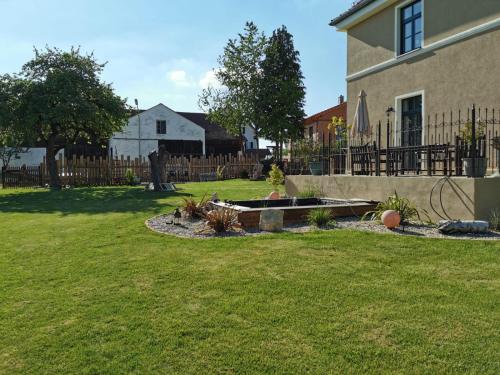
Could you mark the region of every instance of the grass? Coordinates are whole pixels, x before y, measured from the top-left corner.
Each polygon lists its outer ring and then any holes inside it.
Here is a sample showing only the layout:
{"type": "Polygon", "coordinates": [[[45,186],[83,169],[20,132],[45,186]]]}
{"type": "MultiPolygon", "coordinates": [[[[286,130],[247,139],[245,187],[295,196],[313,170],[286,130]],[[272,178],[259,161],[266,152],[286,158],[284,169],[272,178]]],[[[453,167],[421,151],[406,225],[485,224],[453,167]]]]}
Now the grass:
{"type": "Polygon", "coordinates": [[[265,196],[271,189],[263,182],[236,181],[182,185],[182,191],[168,195],[147,193],[138,188],[113,188],[79,189],[57,192],[26,190],[0,191],[0,373],[66,374],[169,373],[415,373],[498,374],[500,370],[500,243],[433,240],[337,230],[304,234],[278,234],[259,237],[200,240],[179,239],[154,233],[145,228],[144,221],[154,215],[172,210],[186,197],[217,191],[221,200],[265,196]]]}

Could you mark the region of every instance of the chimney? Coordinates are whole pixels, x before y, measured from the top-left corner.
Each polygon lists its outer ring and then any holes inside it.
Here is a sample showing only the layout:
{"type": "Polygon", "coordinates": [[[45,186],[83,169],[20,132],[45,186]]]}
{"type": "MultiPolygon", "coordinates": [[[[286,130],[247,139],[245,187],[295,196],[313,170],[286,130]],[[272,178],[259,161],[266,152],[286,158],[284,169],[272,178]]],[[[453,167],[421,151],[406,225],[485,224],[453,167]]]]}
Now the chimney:
{"type": "Polygon", "coordinates": [[[339,104],[345,103],[344,102],[344,96],[342,95],[340,95],[338,101],[339,99],[339,104]]]}

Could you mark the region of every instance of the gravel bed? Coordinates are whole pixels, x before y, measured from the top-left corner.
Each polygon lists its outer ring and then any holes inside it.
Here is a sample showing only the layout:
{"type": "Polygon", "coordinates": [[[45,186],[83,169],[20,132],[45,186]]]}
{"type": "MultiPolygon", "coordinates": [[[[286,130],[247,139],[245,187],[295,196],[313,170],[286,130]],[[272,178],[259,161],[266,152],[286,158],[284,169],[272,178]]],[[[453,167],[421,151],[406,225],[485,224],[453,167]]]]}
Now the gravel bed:
{"type": "MultiPolygon", "coordinates": [[[[477,240],[500,240],[500,232],[491,231],[485,234],[466,234],[446,235],[440,234],[436,227],[425,225],[413,224],[393,230],[389,230],[377,222],[371,221],[360,221],[358,218],[352,217],[346,218],[336,218],[337,224],[333,227],[321,229],[305,224],[297,224],[285,227],[283,232],[296,233],[306,233],[311,231],[326,230],[347,229],[381,233],[404,236],[412,236],[426,238],[458,239],[477,240]]],[[[172,214],[155,216],[146,221],[146,226],[152,230],[161,233],[184,238],[192,238],[207,239],[217,237],[235,237],[264,235],[269,233],[256,230],[247,231],[243,230],[233,232],[229,232],[221,235],[204,231],[205,226],[203,220],[190,220],[183,218],[181,220],[181,225],[172,225],[173,218],[172,214]]]]}
{"type": "Polygon", "coordinates": [[[441,234],[435,226],[419,224],[414,223],[407,226],[398,228],[394,230],[389,230],[384,226],[375,221],[360,221],[359,219],[350,217],[351,218],[337,218],[337,228],[349,229],[374,232],[391,234],[405,236],[410,236],[430,238],[453,239],[480,240],[500,240],[500,232],[492,231],[482,234],[457,234],[449,235],[441,234]]]}
{"type": "MultiPolygon", "coordinates": [[[[154,217],[146,221],[146,226],[152,230],[160,233],[172,235],[185,238],[192,238],[209,239],[209,238],[253,236],[268,234],[270,232],[265,232],[257,230],[240,230],[217,235],[218,234],[203,231],[205,228],[203,220],[191,220],[183,218],[181,220],[181,225],[172,225],[173,215],[169,214],[170,215],[162,215],[154,217]]],[[[310,225],[298,224],[296,225],[288,226],[282,231],[285,232],[302,233],[309,232],[311,229],[310,225]]]]}

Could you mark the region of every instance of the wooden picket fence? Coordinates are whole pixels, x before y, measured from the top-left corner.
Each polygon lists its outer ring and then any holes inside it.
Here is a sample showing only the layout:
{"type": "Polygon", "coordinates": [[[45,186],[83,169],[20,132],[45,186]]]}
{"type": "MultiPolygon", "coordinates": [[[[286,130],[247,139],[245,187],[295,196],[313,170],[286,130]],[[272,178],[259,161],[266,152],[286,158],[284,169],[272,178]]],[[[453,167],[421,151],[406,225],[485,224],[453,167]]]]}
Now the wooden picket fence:
{"type": "MultiPolygon", "coordinates": [[[[139,160],[121,157],[116,159],[112,159],[92,157],[83,157],[67,159],[62,156],[57,160],[57,167],[61,184],[73,186],[100,186],[123,185],[127,183],[126,174],[129,169],[142,182],[150,182],[150,168],[148,159],[139,160]]],[[[200,180],[202,174],[214,174],[221,169],[225,179],[239,178],[244,171],[251,175],[255,167],[259,163],[256,156],[236,156],[221,155],[204,157],[174,156],[168,157],[165,166],[165,175],[170,182],[195,182],[200,180]]],[[[2,171],[2,188],[30,187],[43,186],[49,182],[48,168],[45,159],[39,166],[9,168],[2,171]]]]}

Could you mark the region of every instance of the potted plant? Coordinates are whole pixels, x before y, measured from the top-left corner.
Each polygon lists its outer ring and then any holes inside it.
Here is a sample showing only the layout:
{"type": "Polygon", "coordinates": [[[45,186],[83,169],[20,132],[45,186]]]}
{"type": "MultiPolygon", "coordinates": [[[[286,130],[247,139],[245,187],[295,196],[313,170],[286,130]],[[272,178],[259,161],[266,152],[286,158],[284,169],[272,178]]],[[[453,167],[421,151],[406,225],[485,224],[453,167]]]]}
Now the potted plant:
{"type": "Polygon", "coordinates": [[[311,139],[304,139],[297,142],[294,146],[295,155],[296,155],[302,158],[309,169],[312,175],[322,175],[322,164],[319,159],[319,155],[321,151],[321,145],[313,140],[311,139]]]}
{"type": "Polygon", "coordinates": [[[267,182],[273,186],[273,192],[268,196],[272,199],[279,199],[279,186],[283,184],[284,182],[284,174],[276,164],[272,164],[271,168],[267,182]]]}
{"type": "MultiPolygon", "coordinates": [[[[464,163],[464,174],[468,177],[483,177],[486,175],[487,167],[487,159],[484,157],[468,157],[463,159],[464,163]]],[[[472,143],[472,122],[467,122],[464,127],[461,131],[461,138],[466,144],[471,145],[472,143]]],[[[478,121],[476,125],[476,129],[475,134],[477,140],[481,138],[485,135],[486,124],[484,122],[478,121]]]]}

